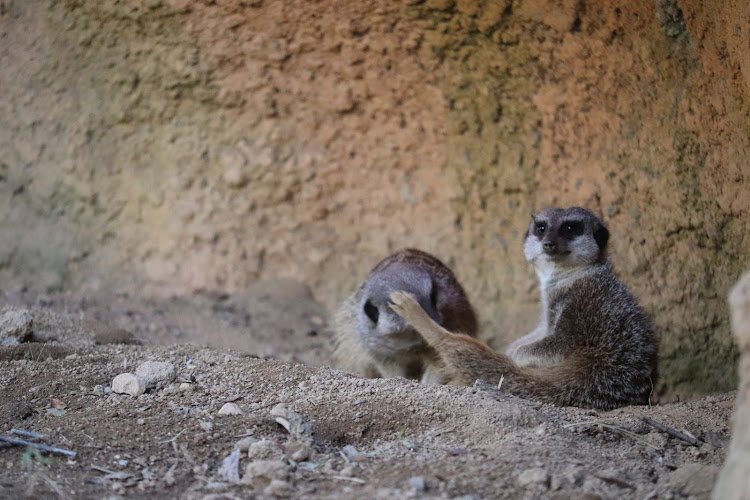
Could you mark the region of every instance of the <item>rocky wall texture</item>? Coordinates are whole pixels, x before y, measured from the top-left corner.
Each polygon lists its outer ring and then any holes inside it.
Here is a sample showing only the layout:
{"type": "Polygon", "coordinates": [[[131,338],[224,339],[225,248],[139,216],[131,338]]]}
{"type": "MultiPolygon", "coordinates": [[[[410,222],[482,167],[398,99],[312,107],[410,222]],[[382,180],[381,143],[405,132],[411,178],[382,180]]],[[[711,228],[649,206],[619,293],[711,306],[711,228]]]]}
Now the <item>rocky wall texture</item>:
{"type": "Polygon", "coordinates": [[[382,256],[402,246],[416,246],[434,253],[454,268],[481,314],[484,338],[498,349],[533,326],[539,308],[535,276],[522,255],[522,238],[531,212],[550,205],[583,205],[604,215],[612,231],[611,252],[619,272],[645,304],[662,336],[661,393],[687,394],[730,389],[736,385],[735,359],[724,296],[750,261],[750,162],[750,5],[743,1],[623,0],[372,1],[63,1],[1,0],[0,11],[0,278],[7,287],[113,289],[179,295],[198,290],[240,291],[263,277],[289,277],[307,282],[331,311],[382,256]]]}

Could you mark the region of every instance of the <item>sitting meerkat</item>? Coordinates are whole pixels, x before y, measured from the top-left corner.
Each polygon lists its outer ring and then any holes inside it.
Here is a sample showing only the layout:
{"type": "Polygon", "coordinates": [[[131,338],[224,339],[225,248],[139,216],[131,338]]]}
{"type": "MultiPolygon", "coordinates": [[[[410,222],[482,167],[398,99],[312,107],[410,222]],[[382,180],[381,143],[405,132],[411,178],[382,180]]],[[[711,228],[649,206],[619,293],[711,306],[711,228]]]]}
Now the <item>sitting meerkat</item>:
{"type": "Polygon", "coordinates": [[[600,219],[586,209],[575,207],[566,209],[549,208],[534,216],[525,237],[524,255],[538,273],[542,299],[542,321],[536,329],[510,346],[507,354],[495,352],[477,339],[448,331],[435,322],[406,291],[391,293],[392,309],[412,325],[438,354],[449,370],[452,384],[471,385],[479,378],[498,385],[500,389],[521,397],[562,405],[610,409],[626,405],[648,403],[657,375],[658,341],[644,312],[628,289],[616,276],[606,252],[609,232],[600,219]]]}
{"type": "Polygon", "coordinates": [[[391,310],[388,304],[390,293],[397,291],[407,292],[431,320],[450,331],[460,332],[470,338],[476,335],[478,327],[475,313],[463,289],[450,269],[434,256],[416,249],[403,249],[389,256],[376,265],[356,292],[343,303],[334,317],[334,354],[338,368],[370,377],[402,377],[420,380],[426,383],[444,383],[442,368],[438,355],[409,324],[391,310]]]}

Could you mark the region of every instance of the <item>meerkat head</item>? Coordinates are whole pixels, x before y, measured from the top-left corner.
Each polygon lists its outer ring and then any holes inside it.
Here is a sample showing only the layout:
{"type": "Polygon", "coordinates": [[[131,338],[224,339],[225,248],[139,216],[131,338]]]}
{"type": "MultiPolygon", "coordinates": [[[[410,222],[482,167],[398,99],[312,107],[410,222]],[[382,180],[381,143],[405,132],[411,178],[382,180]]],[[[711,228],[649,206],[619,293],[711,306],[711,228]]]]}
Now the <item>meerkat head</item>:
{"type": "Polygon", "coordinates": [[[609,232],[600,219],[590,211],[580,207],[564,208],[549,208],[533,216],[525,237],[524,252],[525,258],[539,270],[543,269],[584,267],[606,260],[606,249],[609,236],[609,232]]]}
{"type": "Polygon", "coordinates": [[[405,262],[396,262],[372,274],[363,285],[358,295],[356,318],[357,328],[363,342],[371,349],[394,352],[407,349],[423,342],[422,337],[402,318],[390,309],[389,305],[391,292],[402,291],[412,294],[429,316],[441,324],[441,318],[437,308],[438,288],[429,271],[415,263],[405,262]]]}

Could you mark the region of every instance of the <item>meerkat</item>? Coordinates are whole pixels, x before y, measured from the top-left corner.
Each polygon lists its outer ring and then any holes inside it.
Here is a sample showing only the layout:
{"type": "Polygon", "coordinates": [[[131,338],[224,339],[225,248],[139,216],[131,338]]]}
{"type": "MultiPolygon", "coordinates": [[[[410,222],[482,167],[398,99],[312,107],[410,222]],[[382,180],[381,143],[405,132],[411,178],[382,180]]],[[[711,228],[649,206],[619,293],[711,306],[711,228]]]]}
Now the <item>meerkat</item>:
{"type": "Polygon", "coordinates": [[[632,404],[647,404],[656,381],[658,341],[644,312],[628,289],[616,276],[606,250],[610,233],[601,220],[585,208],[574,207],[565,209],[551,208],[533,216],[525,238],[524,255],[538,273],[542,302],[542,320],[536,329],[510,346],[507,354],[496,352],[476,339],[447,331],[431,319],[408,292],[398,291],[391,294],[391,308],[413,326],[437,353],[453,375],[449,383],[471,386],[478,378],[497,385],[502,390],[518,396],[559,405],[609,409],[632,404]]]}
{"type": "Polygon", "coordinates": [[[375,266],[355,293],[344,302],[334,316],[334,354],[339,368],[372,378],[399,376],[428,383],[443,383],[446,376],[437,354],[409,324],[392,311],[388,304],[391,292],[402,291],[410,294],[432,321],[449,331],[460,332],[470,338],[476,335],[478,327],[477,318],[464,290],[451,270],[435,257],[418,249],[406,248],[388,256],[375,266]]]}

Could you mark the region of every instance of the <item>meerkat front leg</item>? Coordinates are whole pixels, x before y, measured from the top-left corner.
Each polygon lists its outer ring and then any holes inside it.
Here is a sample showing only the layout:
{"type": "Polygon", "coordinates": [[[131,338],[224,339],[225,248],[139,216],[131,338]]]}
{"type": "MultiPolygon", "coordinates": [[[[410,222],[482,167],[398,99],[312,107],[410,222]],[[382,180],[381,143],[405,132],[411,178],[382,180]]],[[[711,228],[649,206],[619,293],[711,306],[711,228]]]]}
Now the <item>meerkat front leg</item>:
{"type": "Polygon", "coordinates": [[[390,295],[391,303],[390,308],[403,318],[419,332],[428,344],[435,349],[445,365],[445,373],[450,374],[451,382],[458,385],[471,385],[479,378],[491,383],[497,383],[504,374],[517,369],[511,360],[503,354],[496,352],[480,341],[466,335],[453,333],[443,328],[430,318],[415,299],[411,295],[401,292],[395,292],[390,295]]]}
{"type": "Polygon", "coordinates": [[[506,348],[505,353],[515,361],[518,362],[516,357],[518,352],[521,348],[544,338],[547,334],[547,326],[545,321],[542,321],[534,330],[520,338],[519,338],[514,341],[506,348]]]}
{"type": "Polygon", "coordinates": [[[424,310],[411,294],[403,292],[394,292],[390,294],[391,303],[390,308],[409,323],[413,328],[419,332],[429,345],[437,349],[439,344],[443,343],[447,339],[455,335],[437,324],[424,310]]]}
{"type": "Polygon", "coordinates": [[[534,342],[522,345],[517,348],[511,357],[515,363],[519,366],[538,368],[550,368],[561,364],[564,360],[563,352],[565,351],[567,346],[562,345],[559,338],[548,336],[534,342]]]}

